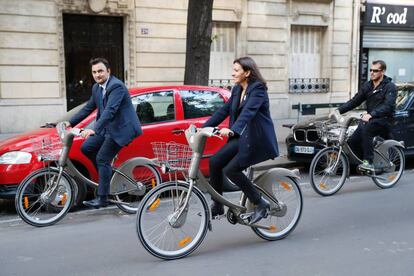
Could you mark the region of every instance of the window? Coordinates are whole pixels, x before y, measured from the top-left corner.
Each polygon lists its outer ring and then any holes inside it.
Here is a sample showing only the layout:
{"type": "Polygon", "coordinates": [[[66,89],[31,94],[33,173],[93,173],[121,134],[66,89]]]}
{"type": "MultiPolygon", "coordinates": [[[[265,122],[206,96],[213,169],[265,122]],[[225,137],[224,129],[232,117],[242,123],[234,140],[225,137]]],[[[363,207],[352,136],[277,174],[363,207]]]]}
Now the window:
{"type": "Polygon", "coordinates": [[[322,60],[322,41],[324,29],[323,27],[315,26],[301,26],[291,25],[291,36],[290,57],[291,55],[290,65],[289,92],[328,92],[329,84],[329,79],[325,78],[322,78],[321,74],[322,60]]]}
{"type": "Polygon", "coordinates": [[[212,39],[210,59],[209,80],[209,85],[214,86],[218,86],[226,88],[231,88],[231,67],[233,62],[236,57],[236,23],[230,22],[213,22],[212,35],[212,39]]]}
{"type": "Polygon", "coordinates": [[[131,99],[141,123],[146,124],[165,122],[175,120],[175,116],[174,95],[173,91],[164,91],[158,92],[149,93],[137,96],[131,99]]]}
{"type": "Polygon", "coordinates": [[[224,100],[218,92],[212,91],[188,90],[181,90],[180,93],[183,105],[184,113],[184,118],[187,119],[203,117],[210,116],[218,109],[224,104],[224,100]]]}

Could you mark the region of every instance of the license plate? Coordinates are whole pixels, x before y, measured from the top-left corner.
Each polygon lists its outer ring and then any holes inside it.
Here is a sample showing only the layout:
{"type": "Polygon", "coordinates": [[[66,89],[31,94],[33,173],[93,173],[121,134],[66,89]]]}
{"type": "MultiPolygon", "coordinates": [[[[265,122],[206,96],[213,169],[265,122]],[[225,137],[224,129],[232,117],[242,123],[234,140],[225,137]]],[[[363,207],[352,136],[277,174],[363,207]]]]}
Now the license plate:
{"type": "Polygon", "coordinates": [[[308,154],[313,154],[314,152],[314,147],[308,146],[296,146],[294,147],[294,151],[295,153],[308,154]]]}

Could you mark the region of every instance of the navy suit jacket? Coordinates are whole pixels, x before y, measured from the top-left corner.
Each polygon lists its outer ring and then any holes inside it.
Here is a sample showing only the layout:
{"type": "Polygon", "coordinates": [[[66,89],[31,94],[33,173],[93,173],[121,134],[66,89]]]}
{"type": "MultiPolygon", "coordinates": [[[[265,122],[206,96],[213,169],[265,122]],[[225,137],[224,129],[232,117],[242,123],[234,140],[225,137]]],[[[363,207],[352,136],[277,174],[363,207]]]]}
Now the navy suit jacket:
{"type": "Polygon", "coordinates": [[[241,85],[237,85],[233,88],[231,98],[218,110],[214,114],[203,126],[217,126],[230,115],[230,129],[239,136],[239,160],[240,166],[250,166],[266,160],[276,158],[279,154],[277,140],[269,109],[269,101],[266,87],[261,83],[256,81],[248,85],[246,93],[246,97],[242,104],[239,106],[242,89],[241,85]],[[240,113],[237,117],[238,109],[242,109],[240,113]]]}
{"type": "Polygon", "coordinates": [[[129,93],[125,85],[120,80],[113,76],[110,76],[106,88],[106,92],[105,96],[106,104],[105,108],[103,107],[102,90],[100,86],[96,83],[92,86],[92,95],[86,105],[76,114],[69,121],[72,126],[75,126],[97,108],[98,110],[94,130],[96,134],[108,136],[112,138],[118,145],[123,146],[127,145],[136,137],[142,134],[141,126],[137,115],[132,104],[129,93]]]}

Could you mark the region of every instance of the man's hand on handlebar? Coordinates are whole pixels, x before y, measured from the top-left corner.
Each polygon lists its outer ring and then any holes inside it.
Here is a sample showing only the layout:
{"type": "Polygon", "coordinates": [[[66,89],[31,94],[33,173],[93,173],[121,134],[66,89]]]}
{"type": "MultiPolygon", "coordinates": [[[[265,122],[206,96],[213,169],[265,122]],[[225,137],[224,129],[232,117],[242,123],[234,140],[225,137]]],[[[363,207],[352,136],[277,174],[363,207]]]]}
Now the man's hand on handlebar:
{"type": "Polygon", "coordinates": [[[368,122],[372,117],[369,113],[365,112],[362,114],[361,115],[361,120],[365,122],[368,122]]]}
{"type": "Polygon", "coordinates": [[[231,130],[227,128],[221,128],[219,132],[221,136],[228,137],[234,136],[234,132],[231,130]]]}
{"type": "Polygon", "coordinates": [[[91,129],[84,129],[80,134],[82,138],[87,139],[89,136],[94,135],[95,135],[95,131],[91,129]]]}

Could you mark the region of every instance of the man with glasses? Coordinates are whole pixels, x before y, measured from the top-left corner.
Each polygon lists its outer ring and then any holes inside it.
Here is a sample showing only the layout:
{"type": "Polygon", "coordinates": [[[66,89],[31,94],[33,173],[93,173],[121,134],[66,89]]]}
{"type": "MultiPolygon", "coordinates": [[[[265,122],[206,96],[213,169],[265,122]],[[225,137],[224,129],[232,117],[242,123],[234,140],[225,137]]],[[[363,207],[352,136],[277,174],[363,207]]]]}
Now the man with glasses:
{"type": "Polygon", "coordinates": [[[366,105],[367,111],[362,114],[360,123],[348,142],[354,152],[363,157],[363,162],[359,167],[361,170],[370,172],[374,171],[373,160],[374,152],[373,137],[380,136],[384,138],[390,138],[391,134],[391,129],[390,120],[393,116],[396,101],[397,93],[396,87],[391,78],[385,76],[386,64],[383,60],[376,60],[372,62],[370,69],[370,80],[364,83],[358,93],[351,99],[339,107],[338,110],[341,114],[349,111],[359,106],[365,101],[366,105]]]}

